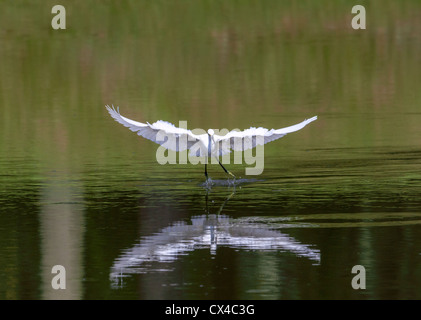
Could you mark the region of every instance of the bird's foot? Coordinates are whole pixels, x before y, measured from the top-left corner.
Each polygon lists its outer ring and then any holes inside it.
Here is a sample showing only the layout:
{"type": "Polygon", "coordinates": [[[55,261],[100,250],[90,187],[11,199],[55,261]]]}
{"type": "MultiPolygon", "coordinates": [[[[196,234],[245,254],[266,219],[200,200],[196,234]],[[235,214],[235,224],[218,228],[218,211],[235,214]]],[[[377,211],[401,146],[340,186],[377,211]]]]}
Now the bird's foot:
{"type": "Polygon", "coordinates": [[[213,182],[211,178],[210,177],[206,177],[206,179],[204,183],[205,188],[209,191],[210,191],[213,185],[213,182]]]}
{"type": "Polygon", "coordinates": [[[233,177],[234,181],[236,178],[236,176],[232,173],[229,171],[227,171],[228,174],[233,177]]]}

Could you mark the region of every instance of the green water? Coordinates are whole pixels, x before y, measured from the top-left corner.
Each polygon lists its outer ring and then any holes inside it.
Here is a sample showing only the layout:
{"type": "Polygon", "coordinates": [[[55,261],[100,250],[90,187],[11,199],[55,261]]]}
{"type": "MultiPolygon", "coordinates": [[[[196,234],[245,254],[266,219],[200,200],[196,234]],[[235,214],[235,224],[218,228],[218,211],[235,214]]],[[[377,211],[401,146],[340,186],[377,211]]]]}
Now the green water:
{"type": "Polygon", "coordinates": [[[367,30],[352,30],[352,4],[342,1],[181,1],[75,1],[65,5],[67,30],[52,30],[51,25],[53,1],[5,1],[0,3],[0,233],[0,299],[421,299],[421,90],[421,4],[417,1],[361,1],[367,11],[367,30]],[[316,115],[320,118],[303,129],[264,146],[264,172],[257,176],[245,176],[246,165],[226,164],[237,177],[237,183],[231,183],[218,165],[208,167],[214,186],[206,188],[202,165],[159,165],[156,160],[157,145],[139,137],[111,119],[103,105],[118,105],[123,116],[140,121],[187,121],[189,128],[282,128],[316,115]],[[63,265],[66,270],[66,290],[54,290],[51,285],[53,265],[63,265]],[[364,265],[366,272],[366,289],[354,290],[351,285],[354,265],[364,265]]]}

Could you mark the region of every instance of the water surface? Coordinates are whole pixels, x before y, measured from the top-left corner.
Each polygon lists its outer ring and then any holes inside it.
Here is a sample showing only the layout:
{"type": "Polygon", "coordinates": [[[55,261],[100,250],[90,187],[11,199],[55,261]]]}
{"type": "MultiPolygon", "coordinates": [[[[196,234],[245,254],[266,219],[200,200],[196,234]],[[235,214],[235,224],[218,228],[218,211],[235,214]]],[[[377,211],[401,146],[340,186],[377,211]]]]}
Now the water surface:
{"type": "Polygon", "coordinates": [[[50,29],[52,1],[39,6],[22,1],[22,6],[0,3],[0,12],[8,12],[0,24],[0,299],[421,299],[421,154],[420,33],[419,2],[369,1],[367,30],[356,32],[350,28],[351,8],[341,2],[246,1],[242,3],[164,2],[67,4],[69,29],[55,32],[50,29]],[[238,177],[234,183],[216,164],[208,168],[213,184],[205,185],[203,165],[158,165],[155,155],[157,146],[133,133],[111,119],[103,105],[116,104],[124,116],[140,121],[188,121],[189,128],[213,128],[286,127],[318,114],[318,121],[265,147],[264,170],[260,176],[245,176],[246,165],[225,165],[238,177]],[[66,290],[54,290],[51,286],[53,265],[66,267],[66,290]],[[364,265],[366,272],[366,290],[354,290],[351,285],[354,265],[364,265]]]}

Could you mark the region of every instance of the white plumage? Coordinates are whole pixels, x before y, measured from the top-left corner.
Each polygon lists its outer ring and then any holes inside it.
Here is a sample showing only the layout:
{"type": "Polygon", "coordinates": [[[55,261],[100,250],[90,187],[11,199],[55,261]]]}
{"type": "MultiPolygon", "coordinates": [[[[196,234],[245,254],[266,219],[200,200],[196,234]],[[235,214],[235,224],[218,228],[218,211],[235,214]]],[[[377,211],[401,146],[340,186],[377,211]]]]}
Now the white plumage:
{"type": "MultiPolygon", "coordinates": [[[[252,127],[243,131],[232,130],[225,135],[217,135],[213,129],[209,129],[207,133],[199,134],[195,134],[190,130],[176,127],[172,124],[168,122],[160,120],[152,124],[138,122],[127,118],[121,115],[118,108],[116,109],[107,105],[106,108],[110,114],[115,120],[139,135],[154,142],[164,146],[168,149],[175,151],[181,151],[190,150],[190,155],[209,157],[213,156],[218,157],[234,151],[243,151],[254,148],[258,145],[262,145],[280,138],[288,134],[299,130],[303,128],[308,124],[317,119],[317,115],[313,117],[295,125],[279,129],[273,129],[269,130],[261,127],[258,128],[252,127]]],[[[225,171],[227,171],[221,164],[225,171]]]]}

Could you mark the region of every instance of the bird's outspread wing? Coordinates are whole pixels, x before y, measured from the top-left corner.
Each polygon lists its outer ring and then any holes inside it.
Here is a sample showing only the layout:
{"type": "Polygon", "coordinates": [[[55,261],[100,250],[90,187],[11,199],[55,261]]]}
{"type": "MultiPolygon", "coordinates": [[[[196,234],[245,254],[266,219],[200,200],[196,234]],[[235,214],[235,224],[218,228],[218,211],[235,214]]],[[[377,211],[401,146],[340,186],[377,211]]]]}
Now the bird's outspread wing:
{"type": "Polygon", "coordinates": [[[111,116],[118,122],[139,135],[158,144],[162,145],[168,149],[175,151],[183,151],[190,149],[195,145],[196,149],[200,145],[200,149],[207,149],[203,144],[203,137],[194,134],[189,130],[183,128],[179,128],[168,122],[160,120],[152,124],[139,122],[126,118],[119,113],[119,109],[106,105],[106,107],[111,116]]]}
{"type": "Polygon", "coordinates": [[[242,151],[254,148],[258,145],[263,145],[267,143],[278,139],[288,134],[299,130],[303,128],[308,124],[316,120],[317,115],[298,124],[284,128],[278,129],[273,129],[269,130],[261,127],[258,128],[252,127],[243,131],[231,131],[224,136],[214,135],[215,145],[213,152],[216,152],[216,155],[220,156],[231,152],[231,150],[236,151],[242,151]]]}

